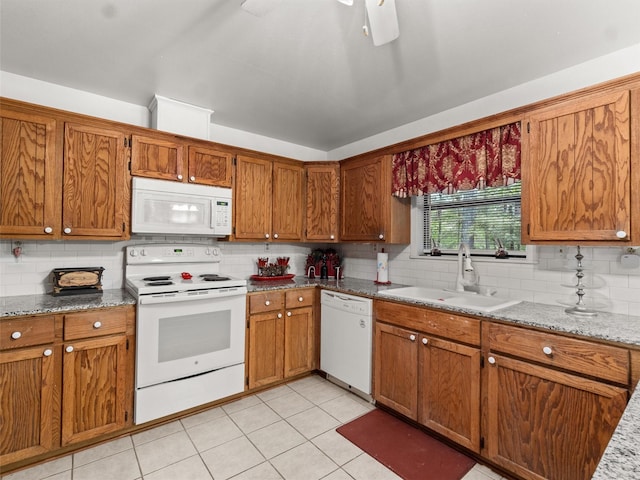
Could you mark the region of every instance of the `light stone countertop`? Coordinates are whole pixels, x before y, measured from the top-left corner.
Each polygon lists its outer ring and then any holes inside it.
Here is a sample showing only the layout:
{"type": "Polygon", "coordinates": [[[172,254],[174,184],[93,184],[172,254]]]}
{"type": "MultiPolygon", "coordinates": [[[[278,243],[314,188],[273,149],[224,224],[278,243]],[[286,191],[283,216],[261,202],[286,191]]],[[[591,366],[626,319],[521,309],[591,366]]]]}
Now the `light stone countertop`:
{"type": "MultiPolygon", "coordinates": [[[[469,309],[445,306],[423,301],[410,301],[397,297],[396,300],[417,305],[432,306],[458,313],[474,314],[483,318],[499,320],[514,324],[539,328],[613,342],[640,348],[640,316],[600,313],[594,317],[580,317],[566,314],[563,307],[525,302],[490,313],[479,313],[469,309]]],[[[593,477],[594,480],[627,479],[640,479],[640,385],[633,394],[593,477]]],[[[99,294],[54,297],[49,294],[6,297],[0,298],[0,318],[17,316],[93,309],[135,304],[137,300],[124,290],[113,289],[99,294]]],[[[253,292],[317,286],[337,291],[376,298],[379,292],[405,286],[400,284],[378,285],[371,280],[353,279],[310,280],[304,277],[298,277],[289,281],[260,281],[248,283],[248,292],[253,292]]],[[[385,300],[393,300],[393,297],[379,296],[385,300]]]]}

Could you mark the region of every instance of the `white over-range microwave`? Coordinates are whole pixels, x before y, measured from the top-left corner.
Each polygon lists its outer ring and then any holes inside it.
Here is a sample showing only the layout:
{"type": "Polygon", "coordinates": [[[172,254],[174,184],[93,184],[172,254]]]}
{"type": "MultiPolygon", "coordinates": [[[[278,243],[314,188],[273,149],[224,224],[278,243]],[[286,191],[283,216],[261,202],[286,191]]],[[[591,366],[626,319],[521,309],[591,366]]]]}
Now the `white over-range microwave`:
{"type": "Polygon", "coordinates": [[[232,190],[228,188],[191,184],[186,184],[169,181],[134,177],[132,181],[132,208],[131,229],[132,233],[150,233],[170,235],[195,235],[220,237],[230,235],[232,231],[232,190]]]}

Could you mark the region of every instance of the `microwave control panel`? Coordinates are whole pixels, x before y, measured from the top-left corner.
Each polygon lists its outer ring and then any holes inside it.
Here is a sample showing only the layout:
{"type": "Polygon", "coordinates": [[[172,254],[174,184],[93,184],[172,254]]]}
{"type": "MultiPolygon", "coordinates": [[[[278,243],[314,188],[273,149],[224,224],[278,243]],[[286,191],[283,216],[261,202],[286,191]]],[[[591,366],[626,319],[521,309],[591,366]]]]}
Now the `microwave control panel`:
{"type": "Polygon", "coordinates": [[[217,198],[213,201],[212,218],[215,233],[231,233],[231,220],[232,222],[231,207],[232,203],[230,198],[217,198]]]}

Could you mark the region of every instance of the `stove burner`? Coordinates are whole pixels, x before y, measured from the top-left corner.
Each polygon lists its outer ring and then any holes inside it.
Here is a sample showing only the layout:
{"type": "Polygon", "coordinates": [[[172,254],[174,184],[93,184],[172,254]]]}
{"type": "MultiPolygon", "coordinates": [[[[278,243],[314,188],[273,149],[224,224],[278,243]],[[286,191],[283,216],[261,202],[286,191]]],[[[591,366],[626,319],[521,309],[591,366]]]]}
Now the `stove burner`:
{"type": "MultiPolygon", "coordinates": [[[[169,280],[159,280],[155,281],[150,281],[146,282],[146,286],[160,286],[173,285],[173,282],[169,280]]],[[[164,277],[160,277],[160,278],[164,278],[164,277]]],[[[168,277],[166,277],[166,278],[170,278],[168,277]]]]}
{"type": "Polygon", "coordinates": [[[152,277],[146,277],[142,279],[145,282],[150,282],[165,281],[170,280],[171,277],[169,276],[154,276],[152,277]]]}
{"type": "Polygon", "coordinates": [[[230,278],[228,277],[221,276],[217,274],[202,274],[204,275],[200,275],[203,281],[221,281],[230,280],[230,278]]]}

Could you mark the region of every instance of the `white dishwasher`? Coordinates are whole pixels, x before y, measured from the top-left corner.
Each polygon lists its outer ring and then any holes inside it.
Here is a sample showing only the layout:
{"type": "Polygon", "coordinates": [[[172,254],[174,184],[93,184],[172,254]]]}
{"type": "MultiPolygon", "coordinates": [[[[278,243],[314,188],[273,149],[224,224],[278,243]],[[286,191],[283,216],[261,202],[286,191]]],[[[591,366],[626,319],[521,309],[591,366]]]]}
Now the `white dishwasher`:
{"type": "Polygon", "coordinates": [[[336,380],[356,393],[369,399],[371,394],[372,338],[372,299],[325,290],[321,294],[321,340],[320,367],[328,376],[328,380],[336,380]]]}

